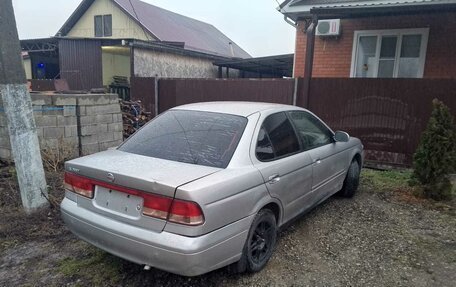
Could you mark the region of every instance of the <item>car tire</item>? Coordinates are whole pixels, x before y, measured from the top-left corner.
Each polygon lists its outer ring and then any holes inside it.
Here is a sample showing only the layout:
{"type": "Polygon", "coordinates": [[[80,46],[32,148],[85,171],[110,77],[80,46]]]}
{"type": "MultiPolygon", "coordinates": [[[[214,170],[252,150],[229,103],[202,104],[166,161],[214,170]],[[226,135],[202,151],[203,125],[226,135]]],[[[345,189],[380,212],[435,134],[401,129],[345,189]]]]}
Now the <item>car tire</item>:
{"type": "Polygon", "coordinates": [[[357,161],[357,160],[354,159],[351,163],[348,170],[346,177],[344,181],[342,189],[337,193],[341,196],[349,198],[353,197],[359,185],[360,173],[360,167],[357,161]]]}
{"type": "Polygon", "coordinates": [[[263,269],[272,255],[275,245],[277,237],[277,227],[276,218],[273,212],[268,209],[261,209],[255,217],[249,231],[247,239],[243,249],[241,259],[233,265],[235,273],[252,272],[250,273],[257,272],[263,269]]]}

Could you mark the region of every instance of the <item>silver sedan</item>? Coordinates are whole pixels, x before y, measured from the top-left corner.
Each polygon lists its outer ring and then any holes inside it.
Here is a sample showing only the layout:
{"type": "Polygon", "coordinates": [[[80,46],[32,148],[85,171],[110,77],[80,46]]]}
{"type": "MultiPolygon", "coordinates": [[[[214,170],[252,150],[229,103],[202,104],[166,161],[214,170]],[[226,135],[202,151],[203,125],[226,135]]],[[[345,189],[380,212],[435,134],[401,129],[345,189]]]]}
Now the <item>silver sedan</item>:
{"type": "Polygon", "coordinates": [[[117,148],[69,161],[65,165],[65,197],[61,204],[62,216],[69,229],[80,238],[110,253],[144,266],[147,270],[152,267],[187,276],[195,276],[229,265],[239,272],[257,272],[266,265],[274,249],[278,228],[336,193],[348,197],[352,197],[358,186],[360,169],[363,161],[363,147],[360,141],[344,132],[334,132],[315,115],[307,110],[293,106],[265,103],[229,102],[215,102],[186,105],[174,108],[157,117],[117,148]]]}

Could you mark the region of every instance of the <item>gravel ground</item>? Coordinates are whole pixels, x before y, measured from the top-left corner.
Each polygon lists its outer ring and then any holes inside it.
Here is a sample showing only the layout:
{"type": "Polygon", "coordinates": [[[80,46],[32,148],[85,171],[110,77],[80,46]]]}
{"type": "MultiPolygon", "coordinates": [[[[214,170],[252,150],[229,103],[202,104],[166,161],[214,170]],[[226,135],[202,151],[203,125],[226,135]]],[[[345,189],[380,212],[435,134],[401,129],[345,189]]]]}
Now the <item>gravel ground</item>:
{"type": "Polygon", "coordinates": [[[265,269],[255,274],[234,275],[227,267],[196,278],[185,278],[157,270],[144,271],[138,266],[100,251],[77,239],[61,225],[57,208],[28,218],[13,208],[0,207],[0,286],[84,286],[89,285],[112,286],[347,286],[453,286],[456,281],[456,219],[454,203],[444,204],[414,199],[407,190],[403,190],[404,183],[389,185],[377,172],[365,170],[360,190],[353,199],[332,198],[317,208],[297,219],[280,232],[275,253],[265,269]]]}

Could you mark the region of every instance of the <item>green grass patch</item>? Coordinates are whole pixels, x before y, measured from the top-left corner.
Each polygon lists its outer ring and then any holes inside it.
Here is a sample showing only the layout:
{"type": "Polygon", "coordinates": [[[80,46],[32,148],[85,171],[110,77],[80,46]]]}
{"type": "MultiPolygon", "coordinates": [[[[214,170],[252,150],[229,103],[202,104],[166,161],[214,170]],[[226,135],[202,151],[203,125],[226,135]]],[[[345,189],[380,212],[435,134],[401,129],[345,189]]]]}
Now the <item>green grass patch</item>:
{"type": "Polygon", "coordinates": [[[121,279],[120,275],[122,270],[122,264],[120,259],[94,247],[89,247],[89,251],[80,258],[65,258],[59,262],[59,271],[66,275],[64,276],[82,278],[87,279],[91,284],[89,285],[96,286],[117,285],[121,279]]]}
{"type": "Polygon", "coordinates": [[[361,173],[361,186],[373,191],[381,191],[379,192],[402,190],[406,189],[409,190],[410,188],[408,182],[410,179],[412,172],[409,170],[399,170],[383,171],[368,169],[363,169],[361,173]]]}

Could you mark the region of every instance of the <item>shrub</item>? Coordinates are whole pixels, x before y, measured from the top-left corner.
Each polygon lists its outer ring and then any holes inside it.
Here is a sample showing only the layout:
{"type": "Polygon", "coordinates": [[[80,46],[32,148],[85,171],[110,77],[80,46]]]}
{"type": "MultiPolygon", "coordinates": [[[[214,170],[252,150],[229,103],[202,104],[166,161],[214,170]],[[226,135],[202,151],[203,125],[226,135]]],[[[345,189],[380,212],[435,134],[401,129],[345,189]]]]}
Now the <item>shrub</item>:
{"type": "Polygon", "coordinates": [[[439,200],[443,200],[451,198],[453,193],[450,178],[450,174],[456,172],[456,129],[454,120],[447,106],[441,100],[433,99],[433,110],[429,122],[425,131],[423,132],[421,140],[414,156],[414,171],[412,177],[411,183],[422,185],[423,196],[439,200]]]}

